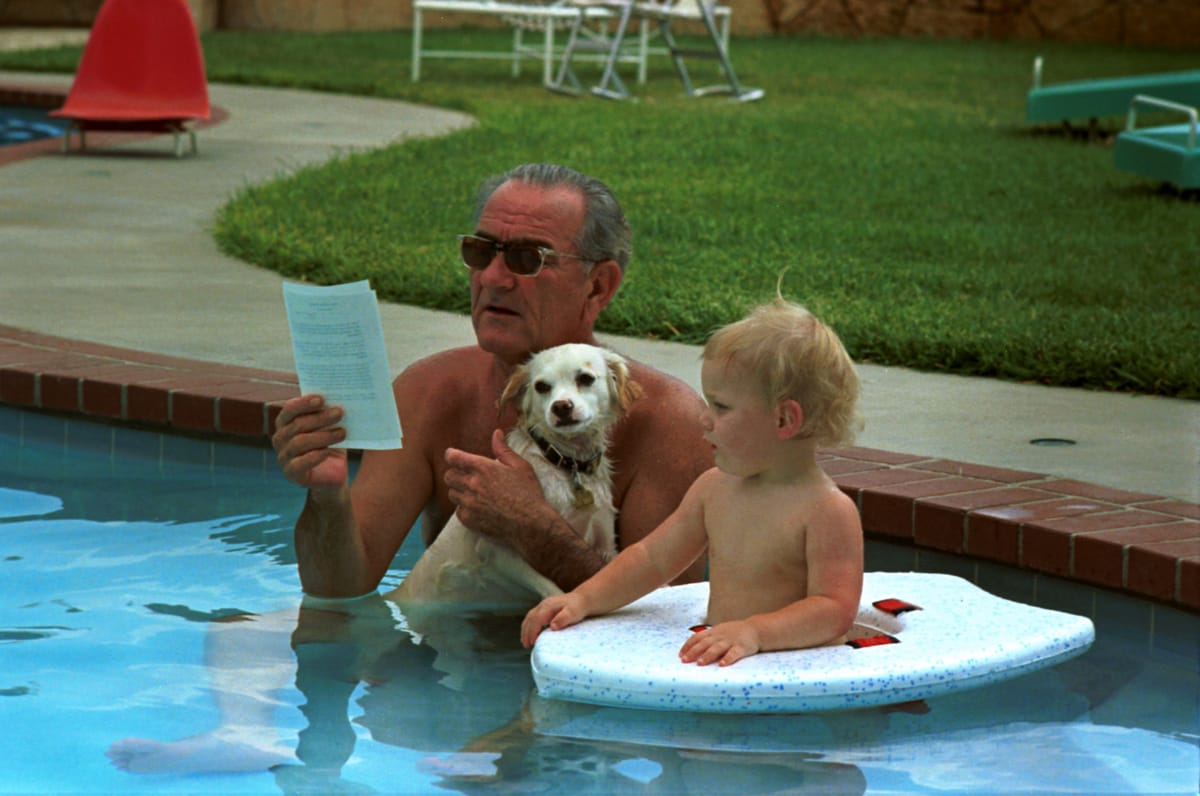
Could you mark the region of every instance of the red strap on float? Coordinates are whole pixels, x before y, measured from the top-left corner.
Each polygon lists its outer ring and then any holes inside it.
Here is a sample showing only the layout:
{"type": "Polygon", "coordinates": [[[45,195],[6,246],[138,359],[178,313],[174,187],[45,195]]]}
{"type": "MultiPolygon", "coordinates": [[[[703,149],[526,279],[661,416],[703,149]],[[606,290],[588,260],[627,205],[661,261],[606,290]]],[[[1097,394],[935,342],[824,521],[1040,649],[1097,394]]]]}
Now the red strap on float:
{"type": "Polygon", "coordinates": [[[884,634],[874,636],[866,637],[851,640],[846,642],[847,645],[855,649],[900,643],[898,638],[884,634]]]}
{"type": "Polygon", "coordinates": [[[906,612],[917,610],[922,610],[920,606],[895,598],[890,598],[873,602],[872,605],[878,609],[894,616],[898,616],[906,612]]]}

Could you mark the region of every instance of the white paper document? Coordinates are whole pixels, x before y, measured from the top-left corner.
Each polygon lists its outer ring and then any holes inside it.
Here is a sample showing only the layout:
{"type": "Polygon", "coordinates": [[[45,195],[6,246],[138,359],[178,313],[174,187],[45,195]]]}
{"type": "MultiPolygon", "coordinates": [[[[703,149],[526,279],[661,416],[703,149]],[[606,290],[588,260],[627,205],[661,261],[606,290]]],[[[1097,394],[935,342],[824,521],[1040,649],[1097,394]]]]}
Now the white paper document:
{"type": "Polygon", "coordinates": [[[297,374],[302,394],[321,394],[328,404],[342,407],[347,438],[334,447],[376,450],[401,448],[402,431],[392,387],[377,298],[367,280],[332,286],[317,286],[284,282],[283,292],[297,374]]]}

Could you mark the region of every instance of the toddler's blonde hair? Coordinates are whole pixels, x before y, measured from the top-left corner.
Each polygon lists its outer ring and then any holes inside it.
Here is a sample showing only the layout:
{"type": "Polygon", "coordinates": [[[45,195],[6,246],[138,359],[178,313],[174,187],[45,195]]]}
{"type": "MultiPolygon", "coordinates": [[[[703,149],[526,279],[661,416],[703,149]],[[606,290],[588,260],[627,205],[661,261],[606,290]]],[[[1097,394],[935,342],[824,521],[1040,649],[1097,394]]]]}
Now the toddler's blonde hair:
{"type": "Polygon", "coordinates": [[[757,379],[765,400],[773,406],[787,399],[797,400],[804,412],[804,422],[798,437],[815,439],[820,446],[849,445],[862,424],[857,409],[860,386],[854,364],[835,332],[806,309],[777,295],[773,301],[757,307],[743,319],[720,329],[711,336],[703,350],[702,359],[741,367],[749,378],[757,379]]]}

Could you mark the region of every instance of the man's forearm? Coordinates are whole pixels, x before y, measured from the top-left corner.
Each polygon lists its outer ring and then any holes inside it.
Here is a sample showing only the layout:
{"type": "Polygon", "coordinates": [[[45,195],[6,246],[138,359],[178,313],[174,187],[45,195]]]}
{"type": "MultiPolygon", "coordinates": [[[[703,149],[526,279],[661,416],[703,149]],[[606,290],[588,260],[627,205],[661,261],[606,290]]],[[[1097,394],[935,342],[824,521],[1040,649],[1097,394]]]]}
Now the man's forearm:
{"type": "Polygon", "coordinates": [[[607,562],[605,558],[574,531],[568,523],[557,513],[551,512],[540,524],[517,540],[518,553],[537,571],[548,578],[565,591],[570,591],[601,569],[607,562]]]}
{"type": "Polygon", "coordinates": [[[362,540],[357,531],[348,487],[331,492],[310,490],[295,528],[295,542],[300,580],[304,592],[314,596],[334,598],[358,597],[378,587],[378,579],[372,576],[362,540]]]}

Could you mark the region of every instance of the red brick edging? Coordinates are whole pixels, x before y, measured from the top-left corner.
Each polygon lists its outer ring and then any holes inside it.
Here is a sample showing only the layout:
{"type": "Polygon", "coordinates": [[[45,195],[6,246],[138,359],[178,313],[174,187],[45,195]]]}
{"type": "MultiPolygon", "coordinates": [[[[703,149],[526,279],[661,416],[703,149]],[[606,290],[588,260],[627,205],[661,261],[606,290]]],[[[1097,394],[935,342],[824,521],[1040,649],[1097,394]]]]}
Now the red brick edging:
{"type": "Polygon", "coordinates": [[[54,337],[0,325],[0,403],[26,408],[84,415],[97,419],[131,423],[190,433],[227,436],[257,443],[268,441],[280,403],[299,392],[295,374],[212,363],[54,337]]]}
{"type": "MultiPolygon", "coordinates": [[[[862,448],[824,451],[822,465],[858,506],[867,533],[923,548],[970,556],[1123,591],[1200,612],[1200,504],[1119,490],[1032,473],[862,448]]],[[[281,402],[299,393],[295,374],[193,360],[65,339],[0,325],[0,403],[28,409],[51,411],[266,444],[281,402]]]]}
{"type": "Polygon", "coordinates": [[[858,504],[864,527],[870,533],[927,548],[997,562],[1124,591],[1200,611],[1200,504],[1026,472],[866,449],[853,448],[827,452],[822,466],[858,504]]]}

